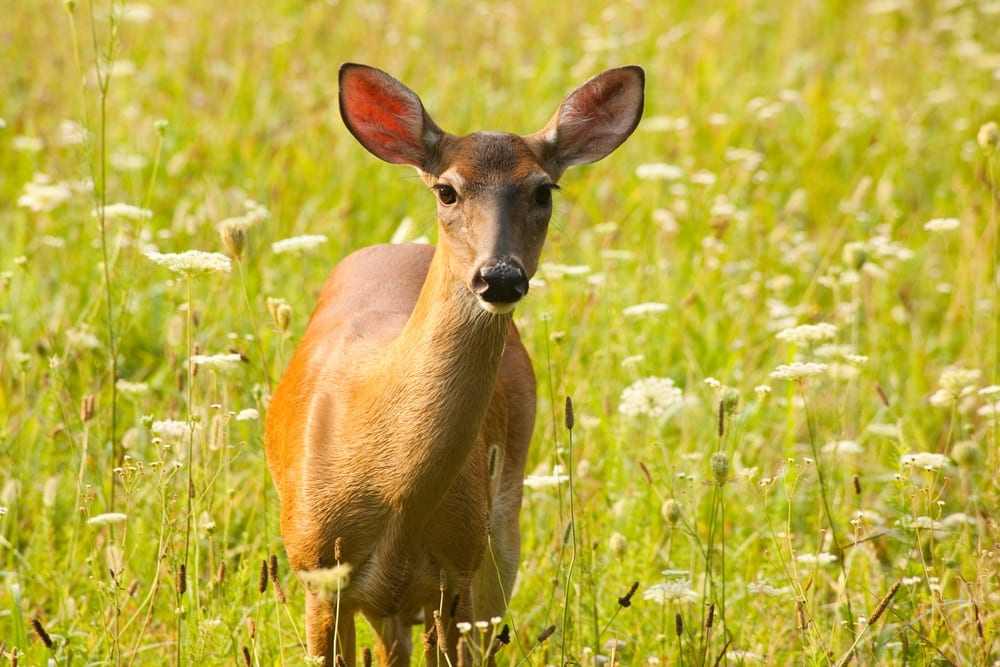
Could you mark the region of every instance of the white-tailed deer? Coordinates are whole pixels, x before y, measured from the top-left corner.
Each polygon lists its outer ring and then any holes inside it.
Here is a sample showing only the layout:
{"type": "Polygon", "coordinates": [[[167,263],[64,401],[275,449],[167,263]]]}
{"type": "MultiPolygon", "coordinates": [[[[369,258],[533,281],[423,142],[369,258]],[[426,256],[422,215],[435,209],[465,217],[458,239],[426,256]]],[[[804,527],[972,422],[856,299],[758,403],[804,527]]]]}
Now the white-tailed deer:
{"type": "Polygon", "coordinates": [[[408,665],[414,624],[421,614],[432,639],[425,644],[427,665],[437,664],[439,653],[456,665],[460,634],[455,622],[487,619],[504,614],[520,558],[519,516],[525,460],[535,418],[535,381],[531,364],[512,320],[512,310],[525,294],[538,263],[552,209],[552,192],[566,167],[598,161],[618,147],[637,127],[643,108],[644,72],[635,65],[606,71],[572,91],[543,130],[526,136],[487,132],[458,137],[440,130],[415,93],[386,73],[366,66],[345,63],[340,70],[340,110],[347,128],[366,149],[385,161],[415,167],[438,200],[438,247],[407,244],[369,247],[347,256],[329,275],[303,337],[271,400],[266,423],[266,455],[281,501],[281,529],[290,564],[306,584],[306,631],[309,654],[356,665],[354,616],[360,611],[374,627],[378,660],[385,665],[408,665]],[[316,584],[317,573],[345,564],[351,568],[349,583],[316,584]]]}

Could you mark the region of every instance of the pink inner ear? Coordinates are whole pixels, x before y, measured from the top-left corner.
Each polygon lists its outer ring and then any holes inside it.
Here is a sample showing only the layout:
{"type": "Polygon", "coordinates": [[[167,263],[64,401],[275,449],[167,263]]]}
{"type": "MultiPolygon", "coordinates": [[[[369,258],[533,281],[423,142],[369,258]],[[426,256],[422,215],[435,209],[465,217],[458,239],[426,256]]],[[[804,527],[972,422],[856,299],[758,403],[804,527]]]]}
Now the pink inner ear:
{"type": "Polygon", "coordinates": [[[412,99],[373,77],[355,76],[343,87],[343,105],[349,124],[360,142],[373,153],[385,160],[396,163],[403,163],[419,166],[423,162],[424,148],[421,137],[423,114],[418,101],[412,99]]]}

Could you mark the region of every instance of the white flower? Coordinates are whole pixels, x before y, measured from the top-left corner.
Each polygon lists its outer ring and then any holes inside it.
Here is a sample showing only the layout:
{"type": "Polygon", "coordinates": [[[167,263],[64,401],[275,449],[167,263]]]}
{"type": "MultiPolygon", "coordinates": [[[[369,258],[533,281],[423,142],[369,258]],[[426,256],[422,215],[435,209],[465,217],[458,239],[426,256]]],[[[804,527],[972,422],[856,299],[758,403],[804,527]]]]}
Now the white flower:
{"type": "Polygon", "coordinates": [[[235,417],[235,421],[255,421],[259,419],[259,411],[254,408],[246,408],[237,413],[235,417]]]}
{"type": "Polygon", "coordinates": [[[22,192],[17,201],[19,207],[27,208],[34,212],[45,212],[53,210],[70,199],[72,195],[72,190],[68,184],[64,182],[52,183],[50,178],[44,174],[36,173],[33,180],[24,185],[22,192]]]}
{"type": "Polygon", "coordinates": [[[814,325],[806,324],[784,329],[775,334],[778,339],[795,344],[806,344],[833,339],[838,331],[834,325],[827,323],[819,323],[814,325]]]}
{"type": "Polygon", "coordinates": [[[723,387],[720,381],[713,377],[709,377],[704,380],[705,384],[709,385],[712,389],[719,390],[723,387]]]}
{"type": "Polygon", "coordinates": [[[843,440],[839,441],[833,441],[823,446],[822,451],[824,452],[836,454],[861,454],[864,450],[856,441],[850,440],[843,440]]]}
{"type": "Polygon", "coordinates": [[[794,362],[790,364],[778,366],[769,376],[778,379],[799,380],[824,373],[828,368],[827,364],[814,362],[794,362]]]}
{"type": "Polygon", "coordinates": [[[11,146],[14,150],[22,152],[40,152],[45,149],[45,144],[44,140],[38,137],[23,135],[16,135],[11,142],[11,146]]]}
{"type": "Polygon", "coordinates": [[[971,388],[982,374],[979,369],[968,369],[961,366],[949,366],[942,371],[939,380],[940,387],[956,396],[960,395],[965,391],[971,388]]]}
{"type": "Polygon", "coordinates": [[[788,590],[787,588],[778,589],[764,582],[752,582],[747,584],[747,588],[748,592],[773,597],[783,596],[788,590]]]}
{"type": "Polygon", "coordinates": [[[297,572],[298,577],[307,590],[327,600],[334,599],[338,593],[347,587],[350,582],[351,565],[347,563],[341,563],[329,568],[324,568],[312,570],[302,570],[297,572]]]}
{"type": "Polygon", "coordinates": [[[620,397],[619,412],[627,416],[636,416],[645,415],[655,418],[666,419],[672,416],[680,409],[683,399],[683,391],[675,385],[674,381],[669,378],[649,377],[638,380],[623,390],[620,397]]]}
{"type": "Polygon", "coordinates": [[[101,208],[94,209],[91,213],[92,217],[99,218],[102,212],[105,220],[126,220],[135,221],[151,219],[153,211],[125,203],[114,203],[101,208]]]}
{"type": "Polygon", "coordinates": [[[78,122],[63,119],[60,123],[57,130],[55,143],[60,146],[69,146],[82,144],[87,140],[88,133],[78,122]]]}
{"type": "Polygon", "coordinates": [[[796,560],[803,564],[822,565],[826,565],[837,561],[837,556],[827,553],[821,553],[817,554],[801,554],[797,555],[796,560]]]}
{"type": "Polygon", "coordinates": [[[118,391],[125,396],[135,397],[149,393],[149,387],[147,383],[141,382],[134,382],[123,379],[118,379],[115,384],[118,391]]]}
{"type": "Polygon", "coordinates": [[[87,520],[87,524],[96,526],[101,525],[110,525],[123,522],[127,519],[127,515],[123,513],[110,512],[96,515],[87,520]]]}
{"type": "Polygon", "coordinates": [[[471,631],[472,627],[472,623],[462,621],[456,623],[456,627],[461,634],[467,634],[471,631]]]}
{"type": "Polygon", "coordinates": [[[191,356],[188,361],[196,366],[202,366],[215,371],[227,371],[238,367],[242,360],[242,355],[235,353],[221,353],[223,354],[205,355],[200,354],[191,356]]]}
{"type": "Polygon", "coordinates": [[[910,452],[901,456],[900,462],[903,467],[908,467],[919,468],[930,471],[934,471],[949,467],[951,463],[950,459],[946,455],[934,453],[922,452],[910,452]]]}
{"type": "Polygon", "coordinates": [[[870,423],[866,428],[867,431],[875,435],[890,438],[898,439],[901,436],[899,424],[870,423]]]}
{"type": "Polygon", "coordinates": [[[754,388],[754,392],[756,393],[759,398],[763,398],[773,390],[769,385],[759,385],[754,388]]]}
{"type": "Polygon", "coordinates": [[[639,316],[644,315],[661,313],[666,311],[670,308],[667,304],[656,302],[645,302],[626,307],[622,310],[622,314],[627,317],[639,316]]]}
{"type": "Polygon", "coordinates": [[[635,173],[637,177],[641,179],[658,180],[677,180],[683,177],[686,172],[681,168],[672,164],[662,163],[648,163],[637,166],[635,173]]]}
{"type": "Polygon", "coordinates": [[[994,418],[1000,415],[1000,401],[992,403],[988,403],[978,408],[976,412],[977,415],[986,418],[994,418]]]}
{"type": "Polygon", "coordinates": [[[955,404],[956,400],[956,396],[950,392],[944,389],[938,389],[928,397],[930,404],[936,407],[949,408],[955,404]]]}
{"type": "Polygon", "coordinates": [[[751,662],[764,662],[764,657],[759,654],[748,650],[734,649],[729,649],[726,653],[727,658],[731,659],[741,664],[745,664],[751,662]]]}
{"type": "Polygon", "coordinates": [[[327,237],[324,235],[301,235],[280,240],[272,243],[272,251],[276,254],[291,252],[298,252],[313,249],[327,242],[327,237]]]}
{"type": "Polygon", "coordinates": [[[952,217],[950,218],[935,218],[930,220],[924,224],[924,229],[930,231],[947,231],[956,229],[959,227],[960,221],[956,218],[952,217]]]}
{"type": "Polygon", "coordinates": [[[541,271],[547,276],[552,278],[566,276],[578,276],[588,274],[592,272],[592,268],[587,265],[569,265],[549,263],[543,263],[540,267],[541,271]]]}
{"type": "Polygon", "coordinates": [[[524,486],[533,489],[539,489],[557,486],[568,481],[570,476],[563,474],[562,466],[555,465],[551,475],[528,475],[524,480],[524,486]]]}
{"type": "Polygon", "coordinates": [[[684,578],[673,581],[655,584],[643,592],[643,599],[657,602],[662,605],[672,602],[680,602],[697,600],[699,596],[698,592],[691,587],[690,579],[684,578]]]}
{"type": "Polygon", "coordinates": [[[150,427],[151,432],[156,436],[169,439],[178,440],[187,437],[191,430],[191,425],[188,421],[174,420],[159,420],[153,422],[150,427]]]}
{"type": "Polygon", "coordinates": [[[977,393],[985,398],[1000,397],[1000,385],[990,385],[979,390],[977,393]]]}
{"type": "Polygon", "coordinates": [[[163,254],[156,252],[146,252],[145,256],[158,265],[164,266],[174,272],[185,275],[192,276],[218,271],[229,272],[232,266],[230,258],[220,253],[190,250],[180,253],[169,253],[163,254]]]}

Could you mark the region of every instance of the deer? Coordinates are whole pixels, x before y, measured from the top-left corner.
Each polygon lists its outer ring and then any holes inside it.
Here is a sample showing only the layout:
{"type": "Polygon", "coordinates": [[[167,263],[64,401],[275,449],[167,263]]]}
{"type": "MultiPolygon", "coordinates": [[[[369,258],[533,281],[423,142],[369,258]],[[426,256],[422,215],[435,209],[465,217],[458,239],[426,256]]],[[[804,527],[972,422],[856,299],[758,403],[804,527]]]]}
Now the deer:
{"type": "Polygon", "coordinates": [[[520,560],[519,516],[525,466],[536,413],[536,377],[512,316],[537,269],[553,209],[553,192],[567,167],[599,161],[620,146],[635,130],[643,112],[645,75],[638,65],[606,70],[571,91],[542,130],[524,136],[505,132],[446,133],[434,122],[415,93],[385,71],[348,62],[339,69],[339,110],[348,131],[365,149],[387,163],[412,166],[437,199],[437,244],[379,244],[350,253],[333,268],[319,294],[317,305],[270,400],[265,425],[266,458],[280,503],[280,530],[289,564],[305,588],[306,651],[327,664],[357,665],[355,617],[359,612],[372,627],[378,663],[392,666],[409,665],[414,625],[424,624],[425,664],[471,664],[459,624],[505,615],[520,560]],[[315,583],[323,572],[339,572],[335,587],[315,583]]]}

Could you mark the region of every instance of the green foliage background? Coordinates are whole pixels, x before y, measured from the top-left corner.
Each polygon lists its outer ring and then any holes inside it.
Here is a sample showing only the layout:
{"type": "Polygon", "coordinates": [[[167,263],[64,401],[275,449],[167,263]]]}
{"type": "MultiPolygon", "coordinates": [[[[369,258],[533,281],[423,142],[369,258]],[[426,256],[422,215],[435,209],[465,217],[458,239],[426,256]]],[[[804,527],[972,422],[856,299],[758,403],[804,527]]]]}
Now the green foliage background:
{"type": "Polygon", "coordinates": [[[516,639],[497,658],[508,664],[596,663],[765,664],[992,664],[997,660],[998,528],[998,158],[981,125],[1000,119],[1000,2],[956,0],[786,3],[765,1],[568,3],[340,2],[89,3],[7,2],[0,27],[0,657],[23,664],[303,663],[302,590],[285,566],[261,440],[267,397],[307,320],[327,269],[352,249],[389,239],[407,216],[433,238],[433,200],[410,171],[377,162],[351,139],[336,114],[336,68],[349,59],[379,66],[416,89],[439,124],[456,134],[494,127],[526,133],[541,128],[566,92],[602,68],[636,62],[647,71],[647,112],[638,133],[608,160],[566,174],[537,285],[516,316],[539,375],[539,419],[529,468],[538,477],[561,471],[570,480],[528,491],[522,513],[523,566],[508,618],[516,639]],[[148,261],[144,252],[224,251],[216,225],[245,211],[248,198],[268,209],[233,270],[188,280],[148,261]],[[647,376],[671,378],[683,391],[682,406],[668,419],[619,413],[622,390],[647,376]],[[188,356],[230,351],[246,357],[236,370],[189,374],[188,356]],[[783,342],[775,333],[808,322],[833,324],[837,334],[821,344],[783,342]],[[28,185],[43,174],[66,198],[47,210],[32,211],[28,185]],[[303,234],[325,234],[326,244],[298,254],[275,254],[271,242],[303,234]],[[825,372],[796,382],[770,376],[777,366],[795,361],[826,363],[825,372]],[[151,210],[149,220],[102,219],[91,212],[118,201],[151,210]],[[154,436],[152,423],[169,418],[195,425],[187,443],[154,436]],[[267,298],[285,299],[294,314],[287,333],[272,323],[267,298]],[[287,602],[257,578],[272,553],[287,602]],[[720,389],[713,378],[740,397],[719,428],[720,389]],[[577,409],[572,434],[561,414],[568,395],[577,409]],[[625,308],[650,301],[668,308],[634,315],[625,308]],[[956,220],[955,229],[926,229],[934,219],[956,220]],[[137,395],[115,380],[146,383],[137,395]],[[252,407],[260,420],[234,418],[252,407]],[[628,607],[618,601],[638,582],[628,607]]]}

